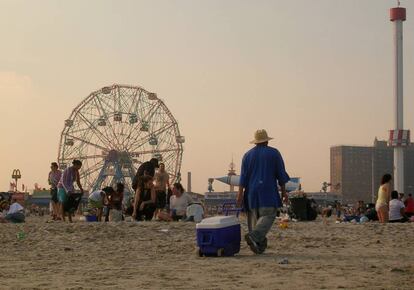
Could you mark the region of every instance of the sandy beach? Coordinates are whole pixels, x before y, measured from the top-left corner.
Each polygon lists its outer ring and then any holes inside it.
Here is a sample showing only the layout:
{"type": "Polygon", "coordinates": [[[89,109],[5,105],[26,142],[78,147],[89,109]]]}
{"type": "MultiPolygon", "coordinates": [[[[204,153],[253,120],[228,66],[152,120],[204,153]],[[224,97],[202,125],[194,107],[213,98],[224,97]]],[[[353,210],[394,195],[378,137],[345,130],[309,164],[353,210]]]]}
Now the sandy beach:
{"type": "Polygon", "coordinates": [[[383,225],[376,223],[360,225],[348,224],[335,224],[333,220],[326,224],[321,221],[302,223],[290,223],[288,229],[282,230],[275,226],[269,236],[269,249],[264,255],[258,256],[252,254],[243,241],[240,255],[228,258],[199,258],[195,253],[195,225],[190,223],[168,223],[156,222],[105,224],[78,222],[72,224],[58,223],[47,223],[45,218],[30,217],[25,225],[0,224],[0,259],[1,269],[0,273],[1,289],[184,289],[337,289],[412,289],[414,281],[414,224],[393,224],[383,225]],[[18,240],[17,233],[23,230],[27,236],[22,240],[18,240]],[[289,265],[278,264],[284,258],[288,259],[289,265]]]}

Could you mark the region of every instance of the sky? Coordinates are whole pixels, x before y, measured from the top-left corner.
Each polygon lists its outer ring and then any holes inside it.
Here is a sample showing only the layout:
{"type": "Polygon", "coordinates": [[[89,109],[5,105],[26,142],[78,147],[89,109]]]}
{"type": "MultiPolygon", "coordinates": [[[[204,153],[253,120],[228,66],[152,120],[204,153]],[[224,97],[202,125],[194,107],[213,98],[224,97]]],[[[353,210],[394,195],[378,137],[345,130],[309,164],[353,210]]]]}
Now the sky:
{"type": "MultiPolygon", "coordinates": [[[[251,148],[250,142],[256,129],[266,129],[274,139],[270,144],[283,154],[288,174],[301,177],[305,191],[319,191],[322,183],[330,178],[330,146],[346,144],[371,145],[375,137],[385,139],[393,124],[393,26],[389,19],[389,9],[397,4],[394,0],[277,0],[269,1],[225,0],[166,0],[132,1],[80,0],[64,1],[0,0],[0,190],[8,190],[12,169],[19,168],[22,174],[22,183],[32,189],[36,183],[46,187],[50,162],[57,159],[59,139],[65,120],[76,106],[94,90],[116,83],[141,86],[162,98],[177,120],[182,134],[186,137],[182,170],[186,185],[186,172],[191,171],[193,175],[193,191],[206,192],[208,178],[226,175],[232,156],[239,173],[242,155],[251,148]]],[[[404,77],[405,127],[411,129],[414,124],[414,40],[414,1],[403,0],[401,5],[407,8],[407,20],[404,24],[404,77]]],[[[215,191],[227,189],[225,185],[214,182],[215,191]]]]}

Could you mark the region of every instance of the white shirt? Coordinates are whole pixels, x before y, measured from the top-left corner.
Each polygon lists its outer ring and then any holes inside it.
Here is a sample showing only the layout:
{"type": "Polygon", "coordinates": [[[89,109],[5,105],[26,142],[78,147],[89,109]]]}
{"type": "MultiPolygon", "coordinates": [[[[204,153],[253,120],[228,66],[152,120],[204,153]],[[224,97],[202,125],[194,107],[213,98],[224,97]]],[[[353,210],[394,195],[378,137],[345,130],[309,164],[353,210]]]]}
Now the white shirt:
{"type": "Polygon", "coordinates": [[[186,214],[187,217],[191,217],[192,216],[194,217],[194,221],[197,223],[201,222],[201,221],[203,218],[204,213],[203,208],[200,204],[191,204],[191,205],[187,207],[186,214]]]}
{"type": "Polygon", "coordinates": [[[18,203],[13,203],[10,207],[8,213],[7,211],[7,215],[16,213],[24,210],[24,208],[18,203]]]}
{"type": "Polygon", "coordinates": [[[104,191],[99,190],[97,191],[92,192],[89,196],[89,200],[90,199],[94,201],[98,201],[98,202],[103,200],[103,196],[102,198],[101,193],[104,191]]]}
{"type": "Polygon", "coordinates": [[[191,203],[193,202],[191,196],[186,193],[184,193],[179,197],[175,196],[177,195],[172,195],[170,198],[170,209],[172,210],[176,210],[176,215],[183,216],[186,214],[187,206],[191,203]]]}
{"type": "Polygon", "coordinates": [[[403,217],[401,214],[400,210],[405,207],[403,202],[397,199],[392,199],[389,204],[389,219],[390,221],[402,219],[403,217]]]}

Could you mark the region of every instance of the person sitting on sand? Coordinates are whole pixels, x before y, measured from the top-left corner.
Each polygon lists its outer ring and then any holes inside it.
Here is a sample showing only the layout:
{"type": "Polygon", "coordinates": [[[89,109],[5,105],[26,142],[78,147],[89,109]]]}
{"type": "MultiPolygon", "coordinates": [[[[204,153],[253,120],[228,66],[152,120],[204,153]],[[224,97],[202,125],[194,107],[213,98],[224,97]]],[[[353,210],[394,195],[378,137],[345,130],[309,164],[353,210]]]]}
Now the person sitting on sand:
{"type": "Polygon", "coordinates": [[[406,216],[410,218],[410,217],[414,216],[414,200],[411,193],[409,193],[407,198],[404,202],[405,208],[405,212],[406,216]]]}
{"type": "Polygon", "coordinates": [[[98,222],[102,221],[102,217],[104,202],[106,198],[106,196],[112,194],[114,191],[112,187],[105,187],[104,189],[95,191],[90,194],[88,198],[88,208],[96,210],[98,222]]]}
{"type": "Polygon", "coordinates": [[[20,204],[15,201],[10,205],[7,201],[2,201],[0,204],[0,211],[5,212],[5,213],[4,217],[0,217],[0,222],[3,223],[7,222],[16,223],[24,223],[25,221],[25,216],[24,209],[20,204]]]}
{"type": "MultiPolygon", "coordinates": [[[[74,160],[71,166],[64,170],[64,171],[58,184],[58,193],[59,209],[62,220],[65,221],[65,208],[64,204],[68,201],[68,196],[75,193],[74,182],[76,181],[82,195],[84,191],[80,182],[80,178],[79,171],[82,166],[82,162],[79,160],[74,160]]],[[[72,222],[72,214],[68,213],[69,222],[72,222]]]]}
{"type": "Polygon", "coordinates": [[[387,223],[389,219],[389,212],[390,190],[390,182],[392,181],[392,177],[390,174],[386,174],[382,177],[381,181],[381,185],[378,191],[378,196],[376,204],[376,210],[378,217],[380,223],[387,223]]]}
{"type": "Polygon", "coordinates": [[[108,206],[107,217],[105,221],[109,220],[110,212],[112,212],[112,216],[111,220],[114,221],[119,221],[123,219],[122,212],[122,206],[124,191],[124,184],[120,183],[117,183],[115,191],[107,196],[108,202],[108,206]],[[119,218],[115,218],[114,220],[114,215],[119,216],[121,217],[119,218]]]}
{"type": "Polygon", "coordinates": [[[156,194],[153,182],[153,177],[146,175],[139,177],[137,181],[137,187],[134,200],[132,217],[136,220],[139,221],[143,220],[150,221],[153,217],[155,210],[156,194]]]}
{"type": "Polygon", "coordinates": [[[365,215],[368,219],[370,221],[378,221],[378,218],[377,213],[375,209],[375,204],[374,204],[370,203],[372,204],[367,204],[367,207],[365,215]]]}
{"type": "Polygon", "coordinates": [[[392,191],[391,194],[391,200],[389,203],[389,222],[392,223],[403,223],[408,221],[409,220],[405,215],[404,209],[405,209],[404,203],[400,200],[399,199],[399,195],[397,191],[392,191]]]}
{"type": "Polygon", "coordinates": [[[174,183],[172,190],[173,194],[170,199],[170,209],[169,213],[164,212],[160,212],[158,216],[159,220],[170,221],[175,221],[182,220],[186,218],[186,214],[187,208],[193,201],[190,195],[186,193],[181,183],[174,183]]]}
{"type": "Polygon", "coordinates": [[[366,207],[364,201],[360,200],[357,203],[357,205],[355,209],[355,215],[360,216],[361,216],[365,215],[366,211],[366,207]]]}

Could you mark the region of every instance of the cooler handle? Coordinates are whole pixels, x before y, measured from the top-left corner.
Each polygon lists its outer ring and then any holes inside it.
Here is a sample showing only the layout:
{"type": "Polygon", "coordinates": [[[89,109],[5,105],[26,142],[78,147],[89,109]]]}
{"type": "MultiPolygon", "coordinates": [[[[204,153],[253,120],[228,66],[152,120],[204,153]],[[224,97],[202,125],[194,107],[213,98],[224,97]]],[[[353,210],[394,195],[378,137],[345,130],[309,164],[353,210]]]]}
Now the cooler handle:
{"type": "Polygon", "coordinates": [[[205,233],[202,238],[201,242],[200,243],[201,246],[207,246],[212,244],[213,236],[211,233],[205,233]],[[207,236],[207,240],[206,238],[207,236]]]}

